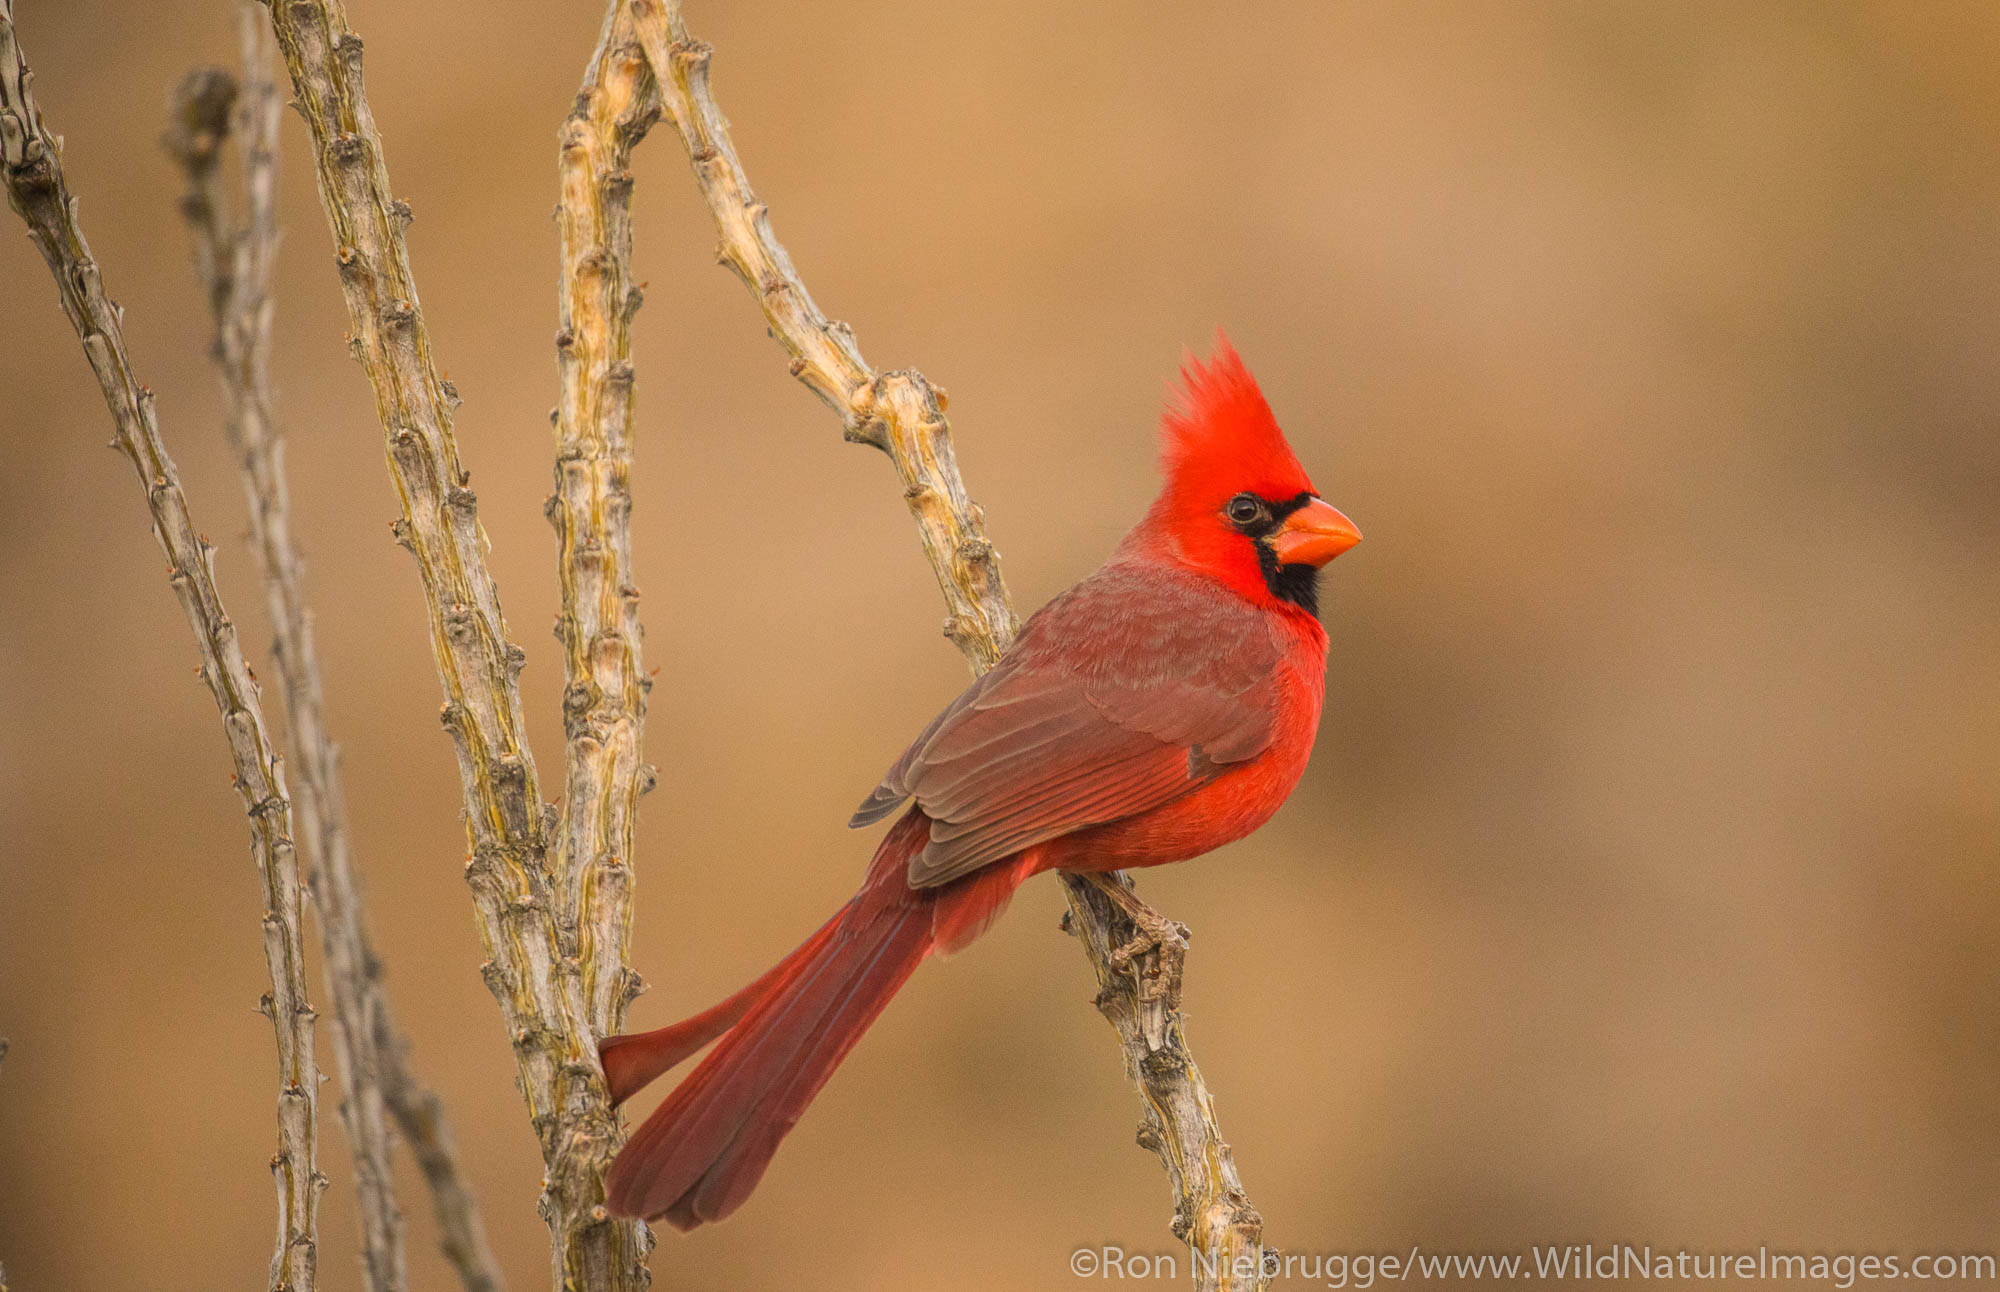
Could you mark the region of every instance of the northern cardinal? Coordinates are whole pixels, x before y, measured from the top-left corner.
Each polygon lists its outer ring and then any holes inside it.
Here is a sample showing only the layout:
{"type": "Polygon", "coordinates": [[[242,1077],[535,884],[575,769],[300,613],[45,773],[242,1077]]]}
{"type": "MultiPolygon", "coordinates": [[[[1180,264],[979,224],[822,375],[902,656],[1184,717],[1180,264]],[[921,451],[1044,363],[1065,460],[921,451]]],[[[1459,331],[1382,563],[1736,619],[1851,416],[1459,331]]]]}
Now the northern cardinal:
{"type": "Polygon", "coordinates": [[[717,1037],[722,1041],[633,1135],[608,1172],[609,1210],[689,1229],[727,1216],[747,1199],[780,1143],[847,1053],[926,955],[956,952],[986,929],[1026,878],[1046,870],[1099,873],[1186,860],[1253,832],[1284,802],[1304,771],[1320,717],[1328,639],[1316,616],[1320,568],[1361,539],[1353,523],[1318,497],[1245,365],[1221,335],[1210,362],[1185,361],[1182,392],[1162,419],[1162,493],[1104,566],[1033,615],[1007,652],[924,730],[852,816],[851,827],[868,826],[915,799],[881,841],[860,891],[808,940],[755,982],[710,1010],[663,1029],[605,1039],[600,1051],[612,1098],[619,1103],[717,1037]]]}

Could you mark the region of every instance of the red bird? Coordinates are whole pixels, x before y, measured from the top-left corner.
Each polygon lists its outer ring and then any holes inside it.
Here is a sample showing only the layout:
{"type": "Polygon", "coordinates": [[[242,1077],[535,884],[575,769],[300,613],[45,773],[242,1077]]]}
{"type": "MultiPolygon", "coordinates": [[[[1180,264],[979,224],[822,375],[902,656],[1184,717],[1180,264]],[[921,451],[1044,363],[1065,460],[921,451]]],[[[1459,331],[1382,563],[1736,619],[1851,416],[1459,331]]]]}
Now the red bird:
{"type": "Polygon", "coordinates": [[[703,1013],[658,1031],[607,1038],[600,1048],[612,1098],[619,1103],[717,1037],[722,1041],[631,1138],[608,1172],[609,1209],[687,1229],[728,1216],[750,1195],[780,1143],[853,1045],[927,955],[955,952],[983,933],[1024,880],[1046,870],[1101,872],[1187,860],[1251,833],[1275,813],[1304,772],[1320,716],[1328,639],[1316,616],[1319,569],[1361,539],[1353,523],[1318,497],[1244,364],[1221,336],[1211,362],[1183,364],[1184,394],[1162,421],[1163,491],[1104,566],[1033,615],[1003,658],[928,725],[849,822],[868,826],[915,799],[879,845],[861,890],[807,941],[749,987],[703,1013]]]}

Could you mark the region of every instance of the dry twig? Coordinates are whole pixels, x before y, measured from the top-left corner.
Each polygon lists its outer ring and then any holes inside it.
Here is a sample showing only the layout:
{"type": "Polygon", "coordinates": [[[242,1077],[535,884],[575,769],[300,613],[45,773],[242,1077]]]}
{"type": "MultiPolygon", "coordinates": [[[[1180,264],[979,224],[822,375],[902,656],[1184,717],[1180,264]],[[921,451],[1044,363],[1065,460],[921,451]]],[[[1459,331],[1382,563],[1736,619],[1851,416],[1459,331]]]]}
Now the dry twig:
{"type": "Polygon", "coordinates": [[[601,38],[559,142],[559,404],[552,414],[557,440],[555,489],[545,510],[557,533],[561,598],[558,633],[564,647],[566,759],[558,866],[565,924],[575,924],[590,1027],[601,1036],[621,1031],[624,1009],[641,984],[628,965],[635,806],[655,776],[641,761],[641,732],[649,683],[644,674],[630,542],[633,381],[630,323],[642,300],[631,275],[630,154],[660,114],[652,73],[616,0],[611,1],[601,38]]]}
{"type": "Polygon", "coordinates": [[[405,1042],[385,1012],[377,1015],[376,1047],[383,1066],[380,1073],[383,1095],[431,1193],[441,1248],[468,1292],[504,1292],[505,1282],[489,1245],[481,1212],[460,1167],[456,1145],[438,1095],[416,1081],[410,1072],[405,1042]]]}
{"type": "Polygon", "coordinates": [[[132,463],[144,486],[157,540],[169,563],[169,579],[195,633],[202,659],[201,675],[221,711],[235,769],[235,785],[250,819],[265,903],[264,944],[272,991],[259,1004],[273,1021],[279,1055],[279,1149],[272,1163],[279,1197],[278,1239],[269,1277],[273,1292],[311,1292],[316,1282],[317,1204],[326,1179],[316,1170],[318,1072],[314,1065],[313,1019],[305,984],[300,885],[286,784],[259,709],[257,690],[213,580],[213,547],[194,530],[176,472],[158,432],[152,393],[133,376],[122,333],[120,311],[106,294],[81,230],[60,164],[60,144],[45,130],[31,92],[32,79],[16,42],[9,0],[0,0],[0,166],[10,199],[56,278],[60,298],[101,387],[116,426],[112,445],[132,463]]]}
{"type": "MultiPolygon", "coordinates": [[[[821,313],[769,226],[768,209],[753,193],[708,84],[710,47],[689,36],[676,0],[628,0],[628,11],[656,75],[663,103],[688,148],[694,173],[720,233],[719,257],[757,297],[771,331],[791,356],[790,372],[842,416],[847,438],[878,447],[893,461],[950,613],[944,629],[977,672],[992,666],[1019,626],[980,512],[965,490],[951,445],[944,393],[914,371],[876,372],[863,361],[850,328],[821,313]]],[[[1096,887],[1065,875],[1070,914],[1100,983],[1097,1005],[1117,1031],[1146,1105],[1139,1142],[1159,1154],[1175,1191],[1175,1233],[1192,1246],[1199,1287],[1263,1288],[1262,1220],[1245,1194],[1215,1116],[1212,1099],[1185,1045],[1179,1008],[1182,932],[1134,901],[1137,923],[1096,887]],[[1141,922],[1162,941],[1141,954],[1116,954],[1139,940],[1141,922]]]]}
{"type": "Polygon", "coordinates": [[[770,228],[770,209],[755,198],[708,84],[708,46],[689,36],[675,0],[631,0],[632,20],[660,84],[660,95],[694,163],[694,176],[723,239],[716,254],[757,298],[772,333],[792,357],[789,371],[842,417],[848,439],[879,447],[894,463],[948,611],[944,629],[976,671],[989,669],[1019,628],[980,509],[968,498],[944,419],[945,394],[916,371],[878,372],[863,361],[851,327],[821,313],[770,228]]]}
{"type": "Polygon", "coordinates": [[[355,1162],[365,1285],[372,1292],[392,1292],[405,1286],[405,1259],[392,1172],[389,1115],[405,1130],[429,1182],[444,1249],[469,1292],[497,1292],[502,1284],[477,1208],[462,1178],[440,1104],[414,1077],[380,975],[348,839],[338,754],[325,726],[322,685],[298,553],[291,539],[281,437],[272,416],[267,371],[271,317],[268,284],[278,242],[275,207],[279,99],[268,72],[276,51],[261,7],[245,0],[238,11],[244,78],[241,90],[219,70],[198,71],[182,84],[165,144],[189,181],[181,206],[193,232],[197,272],[210,302],[216,329],[212,351],[221,380],[230,442],[238,457],[249,507],[251,541],[262,575],[286,714],[289,751],[297,776],[296,796],[319,920],[342,1092],[341,1114],[355,1162]],[[243,161],[244,214],[241,228],[229,227],[217,164],[221,143],[233,132],[243,161]]]}
{"type": "Polygon", "coordinates": [[[391,194],[381,143],[362,89],[362,41],[349,30],[341,0],[271,0],[270,15],[314,149],[315,169],[352,327],[351,347],[371,382],[403,511],[395,535],[416,557],[426,597],[436,662],[446,698],[442,716],[458,754],[472,857],[467,869],[487,956],[482,972],[502,1011],[546,1169],[541,1211],[551,1230],[558,1286],[618,1290],[643,1288],[648,1235],[642,1224],[611,1219],[603,1209],[602,1176],[618,1141],[581,984],[574,927],[561,923],[561,880],[550,868],[550,828],[523,728],[517,679],[526,656],[507,637],[467,474],[460,462],[451,423],[458,399],[435,365],[403,239],[410,209],[391,194]]]}
{"type": "Polygon", "coordinates": [[[721,234],[718,256],[758,298],[772,333],[791,355],[790,372],[842,416],[847,438],[877,446],[893,460],[950,613],[944,629],[978,671],[991,666],[1018,627],[993,550],[983,535],[983,515],[965,493],[943,414],[947,397],[913,370],[877,373],[863,361],[849,326],[822,314],[768,226],[768,209],[751,191],[707,82],[711,47],[689,38],[675,0],[633,0],[628,9],[659,83],[663,103],[688,148],[698,184],[721,234]]]}

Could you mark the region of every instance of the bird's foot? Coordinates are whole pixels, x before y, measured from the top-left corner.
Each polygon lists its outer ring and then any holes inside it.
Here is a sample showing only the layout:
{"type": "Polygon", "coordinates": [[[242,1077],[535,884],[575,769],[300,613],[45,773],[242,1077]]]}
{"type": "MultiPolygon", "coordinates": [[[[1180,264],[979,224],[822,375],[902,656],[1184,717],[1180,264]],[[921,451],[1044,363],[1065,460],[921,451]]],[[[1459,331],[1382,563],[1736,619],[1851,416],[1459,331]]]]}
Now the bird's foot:
{"type": "Polygon", "coordinates": [[[1117,873],[1084,872],[1082,878],[1103,893],[1135,928],[1132,938],[1112,951],[1107,961],[1114,972],[1132,972],[1140,1001],[1146,1003],[1173,999],[1178,993],[1190,929],[1166,917],[1141,901],[1117,873]],[[1140,958],[1157,951],[1156,962],[1149,973],[1140,958]]]}

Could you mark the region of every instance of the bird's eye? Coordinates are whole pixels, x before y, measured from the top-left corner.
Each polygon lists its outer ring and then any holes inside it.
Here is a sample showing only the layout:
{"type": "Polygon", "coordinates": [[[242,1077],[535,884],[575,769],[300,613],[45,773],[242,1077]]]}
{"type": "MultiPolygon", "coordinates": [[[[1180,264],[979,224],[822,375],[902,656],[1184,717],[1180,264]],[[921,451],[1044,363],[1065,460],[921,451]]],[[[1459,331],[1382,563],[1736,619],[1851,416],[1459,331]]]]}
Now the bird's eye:
{"type": "Polygon", "coordinates": [[[1239,526],[1247,526],[1255,523],[1266,516],[1267,512],[1266,506],[1262,500],[1248,493],[1238,495],[1230,500],[1225,509],[1225,513],[1230,521],[1239,526]]]}

